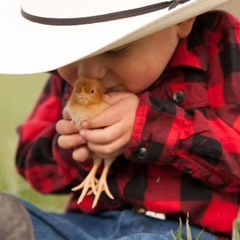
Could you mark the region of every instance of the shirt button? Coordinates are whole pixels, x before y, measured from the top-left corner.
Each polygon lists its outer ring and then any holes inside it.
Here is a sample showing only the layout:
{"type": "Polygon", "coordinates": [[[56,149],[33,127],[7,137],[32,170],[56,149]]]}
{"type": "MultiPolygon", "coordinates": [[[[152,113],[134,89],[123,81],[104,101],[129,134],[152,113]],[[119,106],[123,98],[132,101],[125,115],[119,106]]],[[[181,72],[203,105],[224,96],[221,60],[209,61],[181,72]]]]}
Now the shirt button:
{"type": "Polygon", "coordinates": [[[148,156],[148,152],[146,148],[142,147],[138,150],[137,156],[136,156],[139,160],[143,160],[147,158],[148,156]]]}
{"type": "Polygon", "coordinates": [[[193,174],[193,170],[189,168],[185,168],[185,172],[191,175],[193,174]]]}
{"type": "Polygon", "coordinates": [[[178,104],[182,104],[185,100],[185,94],[181,91],[177,91],[179,92],[175,92],[173,95],[173,101],[178,104]]]}

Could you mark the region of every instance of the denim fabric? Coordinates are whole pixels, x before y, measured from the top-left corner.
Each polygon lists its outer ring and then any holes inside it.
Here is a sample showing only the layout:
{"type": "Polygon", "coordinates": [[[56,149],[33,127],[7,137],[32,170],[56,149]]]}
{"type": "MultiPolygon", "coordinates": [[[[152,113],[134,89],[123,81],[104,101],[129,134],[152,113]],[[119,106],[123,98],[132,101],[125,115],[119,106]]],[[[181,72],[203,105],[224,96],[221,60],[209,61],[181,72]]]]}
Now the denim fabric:
{"type": "MultiPolygon", "coordinates": [[[[34,227],[36,240],[104,240],[174,240],[171,231],[176,232],[180,223],[173,221],[165,220],[161,220],[141,215],[129,210],[105,212],[98,215],[89,215],[78,213],[66,213],[62,214],[48,213],[44,212],[29,204],[30,203],[23,202],[23,203],[30,213],[34,227]]],[[[216,237],[206,232],[204,232],[201,239],[206,240],[217,240],[216,237]]],[[[191,227],[193,238],[194,240],[200,231],[198,228],[191,227]]],[[[187,231],[184,226],[183,232],[187,231]]],[[[185,235],[183,239],[187,239],[185,235]]]]}

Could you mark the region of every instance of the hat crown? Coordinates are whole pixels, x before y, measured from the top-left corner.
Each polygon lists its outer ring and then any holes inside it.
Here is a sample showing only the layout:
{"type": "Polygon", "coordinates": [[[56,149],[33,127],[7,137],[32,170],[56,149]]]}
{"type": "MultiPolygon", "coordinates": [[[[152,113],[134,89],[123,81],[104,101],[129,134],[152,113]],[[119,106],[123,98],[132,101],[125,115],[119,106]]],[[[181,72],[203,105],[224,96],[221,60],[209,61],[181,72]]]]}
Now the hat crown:
{"type": "Polygon", "coordinates": [[[0,54],[0,73],[11,74],[23,74],[36,73],[50,71],[77,61],[97,55],[123,45],[137,40],[157,32],[208,11],[232,0],[125,0],[27,0],[0,0],[0,21],[1,35],[0,54]]]}

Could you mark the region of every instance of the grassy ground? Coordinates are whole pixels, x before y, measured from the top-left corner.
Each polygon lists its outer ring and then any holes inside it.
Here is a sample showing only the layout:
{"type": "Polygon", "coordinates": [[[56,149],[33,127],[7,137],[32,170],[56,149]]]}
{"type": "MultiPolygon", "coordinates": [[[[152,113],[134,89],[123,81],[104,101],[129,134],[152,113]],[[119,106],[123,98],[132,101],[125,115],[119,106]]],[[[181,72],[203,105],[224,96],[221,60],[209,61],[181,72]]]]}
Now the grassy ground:
{"type": "Polygon", "coordinates": [[[18,138],[16,131],[17,126],[26,120],[36,101],[48,76],[45,74],[40,75],[28,76],[8,76],[0,75],[0,85],[1,83],[0,92],[0,191],[11,193],[33,203],[44,210],[62,212],[66,204],[67,200],[66,196],[44,196],[32,190],[31,188],[16,172],[14,164],[14,159],[18,138]]]}

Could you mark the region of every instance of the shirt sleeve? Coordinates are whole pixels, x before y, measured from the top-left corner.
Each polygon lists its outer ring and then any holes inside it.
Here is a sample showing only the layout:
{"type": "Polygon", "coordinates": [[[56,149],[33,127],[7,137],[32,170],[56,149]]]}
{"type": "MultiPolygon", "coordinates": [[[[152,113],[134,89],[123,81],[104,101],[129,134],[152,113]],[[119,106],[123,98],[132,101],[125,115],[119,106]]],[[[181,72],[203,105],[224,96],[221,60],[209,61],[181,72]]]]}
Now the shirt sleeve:
{"type": "MultiPolygon", "coordinates": [[[[171,86],[180,86],[181,91],[177,93],[185,93],[182,97],[190,98],[191,103],[187,106],[182,105],[173,99],[167,100],[152,92],[146,92],[140,96],[140,103],[137,114],[135,127],[132,138],[127,147],[125,152],[125,156],[132,161],[140,163],[164,165],[170,165],[216,189],[231,192],[239,192],[240,188],[240,74],[240,26],[237,21],[229,17],[224,24],[217,24],[222,27],[213,31],[209,40],[210,42],[208,51],[209,55],[209,61],[207,77],[207,81],[200,84],[196,82],[187,83],[185,78],[185,84],[171,84],[170,79],[166,86],[170,92],[171,86]],[[221,31],[228,22],[228,26],[225,31],[221,31]]],[[[179,98],[175,100],[182,100],[179,94],[179,98]]]]}
{"type": "Polygon", "coordinates": [[[69,90],[70,86],[57,75],[52,75],[41,94],[31,115],[27,121],[17,129],[20,138],[16,156],[16,161],[18,172],[37,190],[43,193],[56,193],[69,192],[72,187],[79,183],[81,179],[79,175],[79,165],[73,160],[71,151],[64,150],[59,147],[57,143],[57,140],[59,136],[55,129],[55,126],[58,120],[62,119],[62,110],[68,95],[67,89],[69,90]]]}

